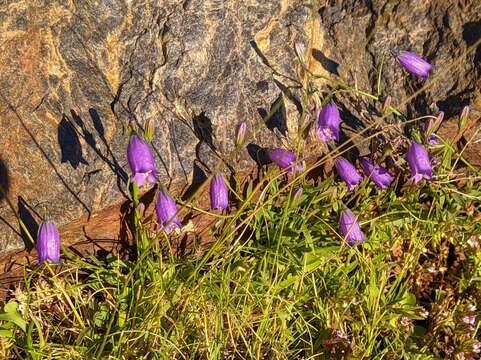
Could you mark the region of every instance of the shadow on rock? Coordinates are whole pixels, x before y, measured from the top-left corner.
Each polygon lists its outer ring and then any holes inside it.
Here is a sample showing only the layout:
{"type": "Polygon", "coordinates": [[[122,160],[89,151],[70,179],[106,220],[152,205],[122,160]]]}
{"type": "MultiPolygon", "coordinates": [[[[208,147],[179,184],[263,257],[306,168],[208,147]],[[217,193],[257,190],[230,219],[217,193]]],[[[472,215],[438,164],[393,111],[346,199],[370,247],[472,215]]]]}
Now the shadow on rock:
{"type": "MultiPolygon", "coordinates": [[[[276,85],[282,92],[295,106],[299,114],[303,114],[303,107],[300,100],[295,96],[291,90],[291,88],[287,86],[275,79],[273,80],[276,85]]],[[[300,88],[298,87],[293,87],[296,88],[300,88]]]]}
{"type": "Polygon", "coordinates": [[[314,59],[318,61],[325,70],[332,74],[339,76],[339,72],[338,71],[339,64],[333,60],[330,59],[323,54],[320,50],[316,49],[312,49],[312,55],[314,59]]]}
{"type": "Polygon", "coordinates": [[[197,161],[194,161],[193,166],[192,181],[188,188],[185,191],[181,198],[185,201],[187,200],[196,193],[196,192],[202,185],[207,179],[207,176],[204,171],[199,165],[197,161]]]}
{"type": "Polygon", "coordinates": [[[354,130],[361,130],[365,128],[366,127],[364,123],[349,110],[348,109],[348,108],[344,106],[342,102],[336,101],[336,105],[337,105],[340,111],[340,115],[342,119],[342,122],[346,124],[354,130]]]}
{"type": "MultiPolygon", "coordinates": [[[[88,164],[83,158],[81,145],[79,136],[83,138],[87,144],[101,160],[107,164],[117,179],[117,185],[120,192],[125,196],[124,186],[127,182],[128,176],[115,157],[108,142],[105,137],[105,130],[98,112],[94,109],[90,107],[89,112],[91,118],[93,127],[98,134],[98,138],[88,128],[82,117],[73,110],[70,111],[72,120],[64,114],[58,130],[59,136],[59,143],[62,153],[62,162],[68,161],[75,169],[81,163],[88,164]],[[105,147],[105,153],[101,150],[98,144],[98,139],[105,147]]],[[[100,171],[98,169],[88,173],[87,176],[90,176],[100,171]]]]}
{"type": "Polygon", "coordinates": [[[0,159],[0,203],[7,194],[9,190],[10,185],[10,181],[8,169],[6,165],[5,161],[4,161],[0,159]]]}
{"type": "MultiPolygon", "coordinates": [[[[468,46],[473,46],[481,37],[481,20],[478,21],[468,22],[463,26],[463,38],[468,46]]],[[[476,49],[475,54],[474,61],[475,65],[481,64],[481,44],[479,44],[476,49]]]]}
{"type": "Polygon", "coordinates": [[[26,231],[22,228],[21,229],[20,234],[23,241],[26,249],[29,250],[33,249],[34,245],[31,239],[35,240],[39,229],[39,225],[35,218],[33,214],[37,215],[30,205],[19,195],[17,204],[18,208],[18,214],[20,219],[23,223],[25,225],[26,231]]]}
{"type": "Polygon", "coordinates": [[[212,122],[210,118],[206,116],[205,112],[201,112],[200,114],[193,117],[192,121],[194,132],[196,136],[200,142],[205,142],[211,149],[216,150],[213,141],[213,129],[212,122]]]}
{"type": "Polygon", "coordinates": [[[112,150],[110,145],[105,137],[105,130],[100,116],[97,110],[93,108],[89,108],[88,112],[89,112],[92,122],[92,124],[98,135],[100,139],[104,145],[107,151],[107,157],[99,150],[95,147],[93,149],[102,160],[108,164],[112,172],[117,176],[119,189],[122,187],[120,183],[127,184],[128,175],[125,171],[120,165],[112,150]]]}
{"type": "Polygon", "coordinates": [[[464,107],[470,104],[470,96],[472,95],[472,91],[469,90],[458,94],[452,95],[442,100],[435,103],[441,112],[442,110],[445,114],[445,120],[460,115],[464,107]]]}
{"type": "Polygon", "coordinates": [[[287,130],[286,110],[284,100],[282,94],[280,94],[270,107],[270,112],[262,108],[256,109],[269,130],[274,131],[276,128],[284,137],[287,133],[288,129],[287,130]]]}
{"type": "Polygon", "coordinates": [[[58,142],[60,147],[61,153],[61,162],[63,163],[68,162],[76,170],[80,164],[88,165],[88,162],[84,159],[82,151],[82,146],[79,137],[75,128],[71,121],[65,116],[63,116],[59,124],[58,129],[58,142]]]}
{"type": "Polygon", "coordinates": [[[249,143],[247,146],[247,151],[251,158],[255,161],[258,166],[262,166],[271,163],[271,162],[267,153],[267,149],[261,147],[254,143],[249,143]]]}

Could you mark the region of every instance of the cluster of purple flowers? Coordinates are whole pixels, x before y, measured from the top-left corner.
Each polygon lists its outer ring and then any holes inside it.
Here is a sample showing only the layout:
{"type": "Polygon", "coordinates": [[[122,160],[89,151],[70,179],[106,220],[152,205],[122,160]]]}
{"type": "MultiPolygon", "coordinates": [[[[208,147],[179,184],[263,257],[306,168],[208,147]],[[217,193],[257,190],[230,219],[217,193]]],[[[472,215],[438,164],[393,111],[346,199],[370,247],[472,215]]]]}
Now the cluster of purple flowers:
{"type": "MultiPolygon", "coordinates": [[[[428,180],[432,179],[433,175],[432,163],[428,153],[424,146],[413,140],[407,151],[406,156],[411,173],[411,178],[415,185],[424,178],[428,180]]],[[[317,133],[319,138],[324,141],[334,140],[338,142],[339,138],[341,120],[339,112],[335,104],[329,103],[323,107],[319,113],[317,124],[317,133]]],[[[362,231],[354,213],[350,209],[346,209],[341,214],[339,224],[340,231],[348,245],[353,246],[357,244],[361,244],[365,242],[365,237],[362,231]]],[[[381,189],[385,189],[389,187],[394,179],[394,176],[384,167],[371,161],[369,158],[362,158],[360,162],[364,173],[375,185],[381,189]]],[[[420,57],[416,54],[409,52],[401,52],[397,58],[400,64],[410,73],[426,80],[433,66],[420,57]]],[[[338,174],[345,183],[350,191],[354,189],[363,179],[363,177],[354,165],[346,159],[339,156],[335,163],[336,170],[338,174]]],[[[437,143],[437,138],[431,134],[428,140],[431,145],[437,143]]],[[[444,113],[440,113],[437,120],[442,121],[444,113]]],[[[427,131],[427,127],[425,124],[422,130],[427,131]]]]}
{"type": "MultiPolygon", "coordinates": [[[[157,171],[151,147],[147,142],[141,139],[137,135],[133,135],[130,140],[127,151],[127,157],[132,173],[132,179],[136,186],[141,187],[145,182],[153,184],[157,183],[157,171]]],[[[181,228],[182,224],[178,214],[179,212],[175,201],[165,188],[161,188],[158,195],[155,207],[157,218],[160,227],[165,233],[170,234],[174,228],[181,228]]],[[[226,210],[229,206],[229,191],[223,175],[224,174],[220,173],[213,176],[211,182],[210,188],[211,210],[226,210]]],[[[245,126],[241,125],[238,132],[245,132],[245,126]]],[[[240,139],[235,140],[240,142],[240,139]]]]}
{"type": "MultiPolygon", "coordinates": [[[[130,139],[127,149],[127,158],[132,174],[132,182],[141,187],[145,184],[156,184],[158,180],[158,173],[150,144],[139,136],[134,134],[130,139]]],[[[60,236],[55,224],[51,222],[41,223],[37,238],[38,262],[50,261],[57,263],[60,259],[60,236]]],[[[178,213],[178,209],[175,201],[165,188],[161,188],[156,202],[155,209],[160,228],[168,234],[174,229],[182,226],[178,213]]],[[[339,109],[331,101],[320,110],[317,121],[317,136],[324,141],[339,141],[341,120],[339,109]]],[[[430,180],[433,175],[432,165],[427,150],[414,140],[406,153],[414,184],[424,178],[430,180]]],[[[348,245],[352,246],[365,242],[365,237],[354,213],[347,208],[341,214],[339,224],[340,231],[348,245]]],[[[226,210],[229,206],[229,191],[223,173],[213,175],[210,186],[210,192],[211,210],[226,210]]],[[[364,174],[372,180],[375,185],[381,189],[385,189],[389,187],[395,177],[384,167],[367,158],[359,160],[364,174]]],[[[304,169],[302,163],[293,151],[280,148],[268,149],[268,158],[282,169],[287,169],[291,175],[304,169]]],[[[433,66],[414,53],[403,52],[398,55],[398,62],[410,73],[426,80],[433,66]]],[[[363,181],[363,177],[352,163],[340,156],[335,163],[337,172],[350,191],[363,181]]],[[[235,142],[237,147],[241,147],[245,139],[246,129],[246,123],[242,122],[238,127],[235,142]]],[[[298,198],[302,192],[302,188],[295,192],[298,198]]],[[[429,140],[436,141],[431,136],[429,140]]]]}

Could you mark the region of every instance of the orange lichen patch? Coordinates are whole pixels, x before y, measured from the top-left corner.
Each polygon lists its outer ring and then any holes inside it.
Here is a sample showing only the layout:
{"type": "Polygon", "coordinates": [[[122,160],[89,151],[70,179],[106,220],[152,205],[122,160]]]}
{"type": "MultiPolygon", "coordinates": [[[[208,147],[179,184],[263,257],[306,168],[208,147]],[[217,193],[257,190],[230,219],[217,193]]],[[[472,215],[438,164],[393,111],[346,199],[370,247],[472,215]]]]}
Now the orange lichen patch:
{"type": "Polygon", "coordinates": [[[25,31],[11,31],[6,34],[1,34],[0,63],[3,72],[12,84],[6,90],[10,97],[15,98],[15,105],[32,104],[37,104],[43,96],[42,92],[46,85],[42,82],[42,78],[45,74],[46,70],[45,52],[43,34],[36,26],[32,26],[25,31]],[[19,83],[23,84],[20,86],[16,85],[19,83]]]}
{"type": "Polygon", "coordinates": [[[119,32],[108,34],[106,40],[106,49],[108,62],[101,65],[104,71],[112,92],[115,93],[120,85],[120,78],[119,55],[120,51],[119,50],[119,32]]]}

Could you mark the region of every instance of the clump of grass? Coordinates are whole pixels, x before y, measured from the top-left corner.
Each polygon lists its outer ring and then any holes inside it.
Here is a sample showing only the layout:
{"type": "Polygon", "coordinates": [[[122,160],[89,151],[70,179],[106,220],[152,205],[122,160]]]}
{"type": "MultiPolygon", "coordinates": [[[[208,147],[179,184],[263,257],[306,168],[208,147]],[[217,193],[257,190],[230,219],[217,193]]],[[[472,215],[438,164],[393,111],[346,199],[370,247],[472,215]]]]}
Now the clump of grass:
{"type": "Polygon", "coordinates": [[[6,354],[42,359],[47,358],[202,358],[381,358],[427,358],[444,357],[451,348],[473,355],[478,328],[470,329],[463,317],[475,314],[480,300],[481,256],[477,250],[481,225],[477,220],[481,187],[479,183],[467,184],[461,191],[454,183],[428,182],[399,194],[395,189],[379,192],[365,181],[355,198],[345,192],[344,185],[334,186],[332,176],[316,185],[301,180],[303,195],[294,200],[293,182],[270,171],[261,186],[255,186],[252,179],[247,182],[245,200],[231,217],[219,220],[215,243],[200,257],[193,252],[180,258],[169,252],[168,238],[151,238],[141,216],[136,215],[138,253],[136,260],[124,259],[111,255],[102,260],[93,257],[82,259],[67,253],[64,263],[26,270],[24,290],[18,289],[10,303],[21,305],[12,312],[25,321],[23,329],[11,322],[4,324],[3,348],[6,354]],[[360,215],[360,222],[369,240],[363,247],[346,247],[337,233],[338,214],[345,202],[360,215]],[[259,201],[250,201],[256,195],[259,201]]]}

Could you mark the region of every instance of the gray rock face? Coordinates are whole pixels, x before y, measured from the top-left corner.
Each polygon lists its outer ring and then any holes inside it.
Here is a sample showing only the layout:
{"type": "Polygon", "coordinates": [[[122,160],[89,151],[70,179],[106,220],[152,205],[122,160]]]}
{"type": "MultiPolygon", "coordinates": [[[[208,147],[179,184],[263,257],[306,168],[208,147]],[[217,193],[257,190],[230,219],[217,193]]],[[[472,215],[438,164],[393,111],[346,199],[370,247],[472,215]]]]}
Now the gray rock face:
{"type": "MultiPolygon", "coordinates": [[[[263,147],[279,142],[278,133],[291,131],[297,121],[299,104],[290,94],[289,89],[299,98],[298,63],[292,46],[295,41],[313,47],[313,58],[306,64],[313,73],[339,77],[366,90],[374,90],[376,71],[384,54],[385,58],[382,84],[387,93],[400,101],[413,92],[413,79],[400,70],[389,51],[414,50],[435,63],[442,78],[407,106],[410,112],[418,115],[433,107],[455,114],[462,105],[470,102],[474,90],[480,86],[481,46],[466,52],[480,38],[480,1],[354,1],[266,0],[235,0],[133,1],[123,0],[79,1],[4,0],[0,9],[0,183],[32,232],[42,216],[47,215],[59,224],[65,224],[85,213],[91,213],[121,199],[128,173],[125,151],[128,140],[127,125],[131,122],[140,128],[150,121],[156,124],[154,146],[162,181],[167,184],[175,180],[188,184],[213,169],[220,158],[228,159],[233,147],[235,127],[240,121],[248,121],[251,141],[263,147]],[[282,105],[266,125],[262,120],[280,100],[282,105]],[[441,74],[444,68],[459,59],[446,75],[441,74]]],[[[4,198],[0,204],[0,251],[22,247],[15,219],[4,198]]],[[[346,107],[352,115],[361,118],[366,115],[355,105],[346,107]]],[[[241,155],[241,164],[252,162],[247,151],[241,155]]]]}

